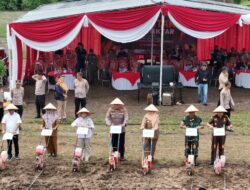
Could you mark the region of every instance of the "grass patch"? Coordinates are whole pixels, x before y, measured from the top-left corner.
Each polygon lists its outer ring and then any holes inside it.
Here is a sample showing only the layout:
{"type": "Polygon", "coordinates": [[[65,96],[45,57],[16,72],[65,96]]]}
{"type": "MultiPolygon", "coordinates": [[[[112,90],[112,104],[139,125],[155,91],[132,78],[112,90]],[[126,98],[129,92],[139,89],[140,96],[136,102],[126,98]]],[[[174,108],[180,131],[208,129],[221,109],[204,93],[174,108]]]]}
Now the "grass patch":
{"type": "Polygon", "coordinates": [[[250,1],[248,0],[241,0],[241,5],[250,5],[250,1]]]}
{"type": "MultiPolygon", "coordinates": [[[[250,135],[250,117],[249,119],[250,112],[239,112],[241,113],[232,112],[232,115],[231,120],[234,127],[235,131],[236,134],[245,135],[250,135]]],[[[183,130],[179,130],[179,125],[184,114],[181,117],[177,116],[171,116],[167,115],[163,114],[165,115],[160,115],[160,128],[163,133],[178,133],[183,130]]],[[[134,116],[130,115],[128,127],[131,132],[135,132],[139,131],[139,127],[141,123],[142,119],[142,117],[138,116],[134,116]]],[[[93,118],[95,126],[97,127],[98,131],[103,131],[107,130],[105,125],[104,116],[105,115],[100,115],[98,116],[93,118]]],[[[31,118],[24,118],[24,123],[30,126],[37,126],[34,128],[38,128],[41,126],[42,122],[43,121],[31,118]]],[[[208,113],[204,113],[204,114],[199,115],[202,119],[203,120],[203,124],[206,124],[210,119],[212,115],[212,114],[208,113]]],[[[74,119],[73,117],[69,117],[67,121],[63,123],[59,124],[64,128],[71,128],[70,126],[74,119]]]]}
{"type": "Polygon", "coordinates": [[[12,22],[16,20],[21,16],[25,14],[27,12],[19,11],[1,11],[0,14],[1,15],[0,18],[0,43],[2,47],[3,45],[6,49],[7,45],[6,34],[6,30],[7,24],[12,22]]]}

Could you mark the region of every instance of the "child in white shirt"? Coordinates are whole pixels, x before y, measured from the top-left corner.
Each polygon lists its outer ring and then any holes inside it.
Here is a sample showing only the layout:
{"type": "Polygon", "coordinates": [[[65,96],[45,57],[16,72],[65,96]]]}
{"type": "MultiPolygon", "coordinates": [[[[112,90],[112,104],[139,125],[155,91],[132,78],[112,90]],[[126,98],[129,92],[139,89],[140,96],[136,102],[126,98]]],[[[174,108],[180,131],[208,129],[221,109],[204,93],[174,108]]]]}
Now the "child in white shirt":
{"type": "Polygon", "coordinates": [[[86,108],[82,108],[81,110],[77,112],[78,118],[74,120],[72,124],[70,125],[73,127],[83,127],[88,128],[88,132],[86,135],[82,135],[82,134],[77,135],[78,140],[78,144],[81,148],[82,146],[83,151],[82,155],[82,159],[85,159],[86,163],[89,159],[90,155],[90,139],[92,136],[93,131],[94,127],[94,124],[92,120],[89,116],[91,114],[86,108]]]}
{"type": "Polygon", "coordinates": [[[8,111],[4,116],[1,123],[2,123],[3,130],[2,132],[3,134],[7,132],[8,133],[12,133],[13,135],[13,139],[11,140],[7,140],[8,146],[8,160],[11,160],[12,158],[12,141],[14,142],[15,152],[15,159],[18,160],[19,160],[19,145],[18,140],[19,132],[19,128],[22,122],[19,114],[14,111],[18,110],[18,108],[14,105],[13,104],[9,104],[6,108],[5,110],[8,111]]]}

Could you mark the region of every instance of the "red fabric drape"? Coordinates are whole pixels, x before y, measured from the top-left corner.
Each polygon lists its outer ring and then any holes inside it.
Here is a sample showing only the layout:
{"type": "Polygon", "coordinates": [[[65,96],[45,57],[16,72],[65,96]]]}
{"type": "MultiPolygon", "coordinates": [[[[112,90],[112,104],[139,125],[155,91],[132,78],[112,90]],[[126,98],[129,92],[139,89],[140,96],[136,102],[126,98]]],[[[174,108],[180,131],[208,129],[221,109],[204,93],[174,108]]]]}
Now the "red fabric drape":
{"type": "Polygon", "coordinates": [[[82,38],[81,38],[85,48],[87,51],[88,53],[90,48],[93,49],[96,55],[100,55],[101,53],[101,35],[97,30],[96,32],[95,28],[91,25],[90,24],[88,28],[83,28],[81,35],[82,35],[82,38]]]}
{"type": "Polygon", "coordinates": [[[33,49],[31,51],[31,62],[33,65],[36,61],[37,55],[37,50],[33,49]]]}
{"type": "Polygon", "coordinates": [[[16,29],[15,30],[15,31],[24,37],[30,40],[38,42],[47,42],[55,40],[60,38],[64,36],[70,32],[81,20],[83,17],[83,15],[76,15],[78,16],[74,16],[62,18],[40,21],[24,23],[14,23],[10,24],[10,28],[16,29]]]}
{"type": "Polygon", "coordinates": [[[28,78],[30,74],[31,60],[31,48],[28,46],[26,46],[26,63],[25,74],[24,78],[25,80],[28,79],[28,78]]]}
{"type": "Polygon", "coordinates": [[[18,38],[16,38],[17,52],[18,69],[18,72],[17,79],[20,80],[22,79],[22,71],[23,63],[22,48],[22,43],[20,39],[18,38]]]}
{"type": "Polygon", "coordinates": [[[93,49],[95,54],[99,56],[101,53],[101,34],[91,25],[88,26],[90,27],[83,27],[75,39],[68,45],[64,48],[64,50],[67,49],[75,50],[76,46],[77,46],[78,42],[82,42],[84,45],[84,47],[87,51],[88,53],[90,48],[93,49]]]}
{"type": "Polygon", "coordinates": [[[221,48],[226,49],[228,52],[231,48],[235,48],[238,52],[242,50],[242,48],[246,48],[247,51],[250,52],[250,42],[249,44],[250,36],[250,27],[249,25],[245,25],[241,28],[240,26],[235,24],[235,25],[219,36],[218,36],[214,38],[204,40],[200,39],[198,39],[197,44],[197,55],[199,60],[206,60],[210,59],[210,55],[211,51],[213,51],[215,45],[218,45],[220,49],[221,48]]]}
{"type": "Polygon", "coordinates": [[[143,24],[150,19],[160,10],[161,6],[152,6],[148,7],[138,8],[126,10],[122,10],[110,12],[106,12],[98,13],[88,14],[88,18],[97,25],[102,27],[105,28],[115,30],[128,30],[136,27],[143,24]]]}
{"type": "Polygon", "coordinates": [[[113,80],[115,80],[120,78],[124,78],[130,81],[131,85],[134,85],[139,78],[140,80],[140,73],[138,72],[123,72],[125,73],[120,72],[112,71],[112,76],[113,80]]]}
{"type": "Polygon", "coordinates": [[[169,11],[176,21],[187,28],[198,31],[202,31],[206,32],[213,31],[218,31],[226,29],[234,25],[239,19],[240,18],[240,14],[234,14],[218,12],[206,11],[183,7],[170,5],[163,5],[162,9],[165,13],[165,15],[167,11],[169,11]]]}
{"type": "Polygon", "coordinates": [[[82,28],[81,30],[73,41],[64,48],[64,53],[65,52],[67,52],[65,50],[70,49],[71,50],[75,50],[76,46],[77,46],[78,42],[82,42],[83,43],[81,39],[81,34],[82,28]]]}

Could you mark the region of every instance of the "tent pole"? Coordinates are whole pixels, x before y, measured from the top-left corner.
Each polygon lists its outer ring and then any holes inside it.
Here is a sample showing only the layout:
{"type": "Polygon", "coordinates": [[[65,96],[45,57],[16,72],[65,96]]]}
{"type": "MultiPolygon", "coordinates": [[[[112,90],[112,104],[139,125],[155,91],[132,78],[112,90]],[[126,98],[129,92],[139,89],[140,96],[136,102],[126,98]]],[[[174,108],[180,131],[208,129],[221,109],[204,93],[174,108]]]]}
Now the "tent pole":
{"type": "Polygon", "coordinates": [[[12,56],[11,51],[8,47],[8,55],[9,63],[8,68],[9,72],[9,76],[8,80],[9,84],[9,90],[11,93],[11,89],[12,75],[12,56]]]}
{"type": "Polygon", "coordinates": [[[153,29],[152,27],[151,34],[151,67],[153,64],[153,56],[154,46],[153,48],[154,38],[153,29]]]}
{"type": "Polygon", "coordinates": [[[162,99],[162,82],[163,66],[163,48],[164,42],[163,44],[164,40],[164,24],[165,18],[163,14],[162,13],[161,20],[161,42],[160,57],[160,72],[159,87],[159,105],[161,105],[162,99]]]}

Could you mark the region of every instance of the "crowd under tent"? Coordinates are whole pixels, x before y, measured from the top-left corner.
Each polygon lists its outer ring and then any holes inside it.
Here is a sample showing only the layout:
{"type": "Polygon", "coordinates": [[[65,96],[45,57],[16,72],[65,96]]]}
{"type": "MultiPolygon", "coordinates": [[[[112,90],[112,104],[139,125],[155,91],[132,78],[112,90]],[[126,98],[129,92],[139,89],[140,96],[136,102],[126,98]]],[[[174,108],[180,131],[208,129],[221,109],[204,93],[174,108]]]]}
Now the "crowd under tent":
{"type": "Polygon", "coordinates": [[[161,19],[160,63],[161,67],[160,76],[160,95],[161,93],[163,52],[164,30],[165,18],[167,18],[181,31],[197,39],[197,54],[200,59],[209,59],[209,51],[216,45],[226,46],[226,48],[236,47],[238,49],[245,48],[250,52],[250,29],[248,25],[250,22],[250,7],[204,0],[99,0],[81,0],[83,1],[65,2],[45,5],[27,13],[16,21],[7,25],[7,38],[10,55],[10,86],[14,86],[16,79],[23,80],[23,76],[29,65],[34,63],[35,51],[41,51],[45,52],[54,51],[63,48],[70,44],[80,33],[87,39],[91,39],[90,45],[97,45],[93,48],[98,55],[100,52],[100,35],[116,42],[125,43],[133,42],[142,38],[151,31],[158,19],[161,19]],[[22,50],[25,45],[31,58],[27,57],[28,62],[23,63],[22,50]]]}

